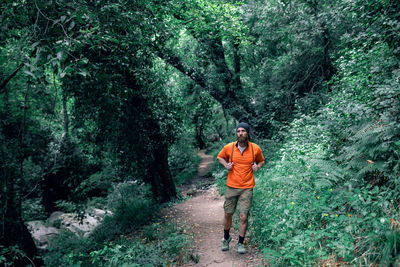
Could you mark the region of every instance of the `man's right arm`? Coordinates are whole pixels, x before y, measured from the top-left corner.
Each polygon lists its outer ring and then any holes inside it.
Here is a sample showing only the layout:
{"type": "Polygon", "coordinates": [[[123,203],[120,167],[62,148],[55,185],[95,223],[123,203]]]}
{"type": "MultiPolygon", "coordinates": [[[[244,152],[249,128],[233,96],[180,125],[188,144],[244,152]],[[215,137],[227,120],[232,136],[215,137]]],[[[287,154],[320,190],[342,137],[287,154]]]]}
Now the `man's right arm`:
{"type": "Polygon", "coordinates": [[[225,159],[220,157],[217,157],[217,159],[220,163],[222,165],[227,169],[230,170],[234,164],[232,163],[234,162],[228,163],[227,163],[225,159]]]}

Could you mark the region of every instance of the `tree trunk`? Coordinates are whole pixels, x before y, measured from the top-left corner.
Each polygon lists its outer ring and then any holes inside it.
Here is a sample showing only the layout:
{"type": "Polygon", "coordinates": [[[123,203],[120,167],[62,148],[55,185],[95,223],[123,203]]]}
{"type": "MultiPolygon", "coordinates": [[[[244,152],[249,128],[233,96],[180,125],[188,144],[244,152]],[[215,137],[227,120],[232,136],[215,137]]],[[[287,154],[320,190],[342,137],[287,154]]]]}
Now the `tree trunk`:
{"type": "Polygon", "coordinates": [[[204,142],[202,134],[204,126],[204,121],[203,123],[204,118],[201,118],[201,115],[195,114],[193,118],[193,123],[195,126],[195,139],[197,143],[197,145],[200,149],[204,149],[206,146],[205,142],[204,142]]]}
{"type": "Polygon", "coordinates": [[[229,137],[231,133],[231,130],[229,128],[229,119],[226,111],[224,107],[222,107],[222,110],[224,115],[226,126],[226,133],[229,137]]]}
{"type": "Polygon", "coordinates": [[[65,90],[63,90],[62,93],[62,97],[63,115],[63,131],[64,129],[63,138],[64,140],[68,140],[69,136],[69,119],[67,107],[67,98],[65,90]]]}
{"type": "MultiPolygon", "coordinates": [[[[23,162],[26,158],[25,139],[24,141],[26,115],[30,86],[29,82],[25,93],[23,116],[21,122],[15,123],[9,121],[9,123],[0,125],[0,137],[5,145],[0,146],[0,160],[2,163],[1,177],[2,175],[1,186],[1,192],[0,205],[2,206],[1,215],[1,221],[0,244],[6,247],[18,246],[22,253],[15,250],[13,254],[5,255],[7,261],[12,262],[17,266],[26,266],[31,265],[40,266],[44,265],[42,259],[38,257],[37,249],[29,232],[22,219],[22,208],[23,168],[23,162]]],[[[10,113],[10,109],[7,109],[6,114],[1,114],[8,118],[14,118],[10,113]]],[[[8,104],[7,91],[5,88],[5,93],[6,107],[8,104]]]]}
{"type": "MultiPolygon", "coordinates": [[[[176,196],[176,188],[170,172],[168,161],[168,143],[166,135],[162,131],[158,119],[154,113],[151,106],[150,100],[141,94],[132,94],[127,102],[123,123],[123,131],[126,138],[127,146],[131,148],[129,152],[133,164],[141,166],[140,170],[144,176],[143,177],[144,182],[150,185],[154,199],[160,202],[165,202],[170,200],[176,196]]],[[[127,70],[122,70],[122,72],[126,71],[125,75],[126,79],[126,87],[131,89],[135,93],[142,89],[140,84],[138,84],[135,78],[127,70]]]]}
{"type": "Polygon", "coordinates": [[[198,146],[200,149],[204,149],[206,146],[205,142],[204,142],[202,134],[203,126],[202,124],[199,126],[196,125],[196,139],[198,146]]]}
{"type": "Polygon", "coordinates": [[[33,263],[37,266],[43,266],[43,262],[42,259],[37,257],[38,253],[37,249],[29,232],[21,217],[21,204],[19,200],[21,192],[18,192],[15,187],[13,181],[17,180],[16,177],[6,185],[5,200],[5,204],[3,207],[4,211],[2,221],[2,229],[0,239],[0,243],[6,247],[11,247],[17,245],[19,249],[24,252],[21,254],[17,254],[17,259],[7,258],[7,261],[14,262],[15,266],[29,266],[33,263]]]}
{"type": "Polygon", "coordinates": [[[149,183],[154,197],[158,202],[166,202],[176,197],[176,188],[169,168],[168,161],[168,147],[166,143],[163,143],[153,150],[153,161],[149,162],[146,167],[147,169],[147,177],[145,178],[145,182],[149,183]]]}
{"type": "Polygon", "coordinates": [[[329,31],[326,27],[324,23],[321,26],[323,30],[322,37],[322,42],[324,54],[323,58],[323,62],[322,66],[323,70],[323,78],[325,81],[329,81],[333,75],[335,71],[330,59],[329,54],[331,44],[331,40],[329,31]]]}
{"type": "Polygon", "coordinates": [[[171,174],[168,163],[168,147],[166,142],[159,147],[159,151],[155,151],[154,155],[155,161],[155,168],[158,176],[160,177],[161,187],[158,188],[162,189],[157,193],[161,197],[161,201],[164,202],[170,201],[172,198],[176,197],[176,188],[173,180],[171,174]]]}

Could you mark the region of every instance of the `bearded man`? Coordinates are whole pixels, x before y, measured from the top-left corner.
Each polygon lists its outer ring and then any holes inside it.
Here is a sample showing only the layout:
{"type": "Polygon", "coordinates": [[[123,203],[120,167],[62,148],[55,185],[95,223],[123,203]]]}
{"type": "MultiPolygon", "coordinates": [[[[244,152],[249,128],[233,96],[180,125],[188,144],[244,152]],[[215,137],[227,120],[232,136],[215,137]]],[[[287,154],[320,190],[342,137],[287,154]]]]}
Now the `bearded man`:
{"type": "Polygon", "coordinates": [[[222,240],[222,251],[229,251],[229,243],[232,239],[229,233],[232,223],[232,216],[236,209],[237,203],[239,202],[240,221],[239,228],[239,236],[237,246],[237,252],[241,254],[247,253],[243,243],[248,225],[248,216],[251,206],[253,195],[253,189],[255,185],[254,176],[254,172],[258,171],[264,164],[264,158],[260,147],[254,143],[250,142],[250,127],[247,123],[241,122],[236,128],[236,133],[237,141],[227,144],[219,153],[217,157],[218,161],[228,170],[224,207],[224,217],[223,222],[224,232],[224,236],[222,240]]]}

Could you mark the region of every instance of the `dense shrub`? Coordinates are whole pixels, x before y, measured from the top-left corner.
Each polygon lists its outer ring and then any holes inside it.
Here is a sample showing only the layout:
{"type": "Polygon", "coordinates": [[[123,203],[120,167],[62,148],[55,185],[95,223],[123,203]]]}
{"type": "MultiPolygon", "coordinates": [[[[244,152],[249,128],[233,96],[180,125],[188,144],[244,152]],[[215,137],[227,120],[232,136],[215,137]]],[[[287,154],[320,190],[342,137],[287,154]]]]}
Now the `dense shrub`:
{"type": "Polygon", "coordinates": [[[190,255],[185,252],[184,248],[189,242],[186,236],[181,233],[173,225],[167,224],[157,218],[159,207],[153,201],[149,188],[132,182],[116,184],[108,197],[108,207],[112,213],[104,218],[101,224],[88,236],[80,236],[67,231],[62,232],[52,240],[44,259],[47,266],[162,266],[166,266],[167,262],[186,261],[190,255]]]}
{"type": "Polygon", "coordinates": [[[183,183],[194,176],[197,172],[197,167],[200,161],[200,157],[197,155],[197,151],[192,143],[194,141],[188,135],[188,133],[184,134],[181,134],[180,138],[176,140],[176,142],[170,146],[169,151],[169,163],[171,174],[174,178],[175,183],[178,185],[183,183]]]}
{"type": "Polygon", "coordinates": [[[334,80],[334,90],[330,96],[330,100],[313,115],[308,116],[299,114],[297,119],[292,122],[281,149],[262,171],[257,180],[258,187],[255,193],[253,225],[257,233],[256,237],[264,251],[264,255],[274,265],[319,265],[329,261],[354,265],[374,264],[378,263],[385,266],[399,263],[400,259],[398,245],[400,241],[399,189],[399,102],[400,89],[398,71],[391,71],[395,65],[396,60],[385,45],[378,43],[367,51],[360,49],[349,50],[337,61],[339,73],[334,80]]]}
{"type": "Polygon", "coordinates": [[[129,239],[123,238],[107,244],[99,250],[92,251],[90,254],[92,264],[96,266],[166,266],[177,262],[182,263],[188,260],[190,255],[184,249],[188,244],[188,240],[186,236],[179,233],[177,231],[173,225],[168,225],[152,224],[144,228],[142,236],[143,234],[144,239],[140,239],[136,237],[129,239]],[[151,227],[151,232],[148,232],[147,228],[151,227]],[[151,238],[148,237],[150,233],[151,238]]]}
{"type": "Polygon", "coordinates": [[[146,186],[139,185],[134,182],[129,182],[125,183],[122,183],[115,185],[112,193],[108,197],[108,206],[112,213],[112,215],[106,216],[103,221],[102,224],[97,227],[92,234],[92,236],[96,242],[102,242],[106,240],[111,240],[117,236],[136,230],[141,226],[149,222],[157,213],[159,208],[156,204],[151,196],[150,188],[146,186]]]}
{"type": "MultiPolygon", "coordinates": [[[[190,251],[185,248],[190,242],[186,235],[182,234],[174,225],[162,223],[153,223],[137,231],[134,235],[128,234],[117,238],[111,241],[97,243],[91,237],[79,237],[72,233],[68,232],[64,232],[57,236],[52,242],[48,252],[44,258],[46,266],[161,266],[166,266],[169,264],[183,263],[189,261],[192,257],[190,251]]],[[[0,263],[2,259],[0,256],[0,263]]]]}

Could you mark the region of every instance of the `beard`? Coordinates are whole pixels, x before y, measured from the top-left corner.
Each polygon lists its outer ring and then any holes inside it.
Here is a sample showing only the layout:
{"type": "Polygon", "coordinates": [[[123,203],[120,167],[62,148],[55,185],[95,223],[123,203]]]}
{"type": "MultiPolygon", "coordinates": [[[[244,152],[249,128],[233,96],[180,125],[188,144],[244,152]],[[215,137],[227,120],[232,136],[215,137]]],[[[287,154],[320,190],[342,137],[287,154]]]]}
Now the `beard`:
{"type": "Polygon", "coordinates": [[[238,136],[237,139],[238,142],[241,143],[248,141],[248,137],[244,136],[238,136]]]}

